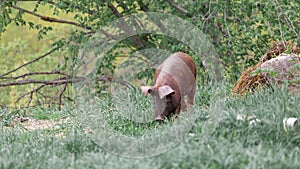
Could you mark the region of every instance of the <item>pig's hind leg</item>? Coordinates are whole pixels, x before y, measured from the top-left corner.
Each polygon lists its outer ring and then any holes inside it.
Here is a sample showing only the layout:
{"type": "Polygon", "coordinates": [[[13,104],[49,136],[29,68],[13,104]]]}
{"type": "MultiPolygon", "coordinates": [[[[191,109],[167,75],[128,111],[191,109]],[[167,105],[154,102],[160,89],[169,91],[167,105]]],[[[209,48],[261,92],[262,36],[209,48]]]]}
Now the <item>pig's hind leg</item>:
{"type": "Polygon", "coordinates": [[[190,93],[188,95],[186,107],[187,110],[189,111],[194,103],[194,98],[196,90],[196,85],[193,85],[193,86],[190,93]]]}

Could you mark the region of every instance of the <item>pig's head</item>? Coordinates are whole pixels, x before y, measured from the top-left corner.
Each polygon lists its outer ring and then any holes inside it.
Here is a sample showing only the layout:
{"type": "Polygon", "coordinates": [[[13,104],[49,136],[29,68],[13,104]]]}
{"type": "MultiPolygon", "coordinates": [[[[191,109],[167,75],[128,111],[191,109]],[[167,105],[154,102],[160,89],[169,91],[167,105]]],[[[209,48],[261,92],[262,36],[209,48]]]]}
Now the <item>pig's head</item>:
{"type": "Polygon", "coordinates": [[[173,112],[175,112],[176,107],[173,105],[172,100],[172,95],[176,94],[175,93],[175,92],[170,86],[166,85],[158,87],[150,86],[143,86],[142,85],[141,90],[145,97],[148,93],[150,93],[153,99],[153,102],[155,114],[155,119],[158,121],[162,121],[173,112]]]}

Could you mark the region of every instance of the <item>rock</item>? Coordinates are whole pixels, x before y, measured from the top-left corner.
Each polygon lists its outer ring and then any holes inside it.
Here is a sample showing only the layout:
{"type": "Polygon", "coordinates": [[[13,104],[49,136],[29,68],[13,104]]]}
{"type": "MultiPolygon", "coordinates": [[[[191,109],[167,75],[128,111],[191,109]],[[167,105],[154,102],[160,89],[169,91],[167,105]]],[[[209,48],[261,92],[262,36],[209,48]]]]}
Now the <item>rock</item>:
{"type": "Polygon", "coordinates": [[[299,91],[300,87],[300,56],[295,54],[282,54],[277,57],[269,60],[261,64],[260,68],[261,68],[262,75],[273,85],[279,85],[281,86],[284,82],[288,82],[288,85],[289,91],[299,91]]]}

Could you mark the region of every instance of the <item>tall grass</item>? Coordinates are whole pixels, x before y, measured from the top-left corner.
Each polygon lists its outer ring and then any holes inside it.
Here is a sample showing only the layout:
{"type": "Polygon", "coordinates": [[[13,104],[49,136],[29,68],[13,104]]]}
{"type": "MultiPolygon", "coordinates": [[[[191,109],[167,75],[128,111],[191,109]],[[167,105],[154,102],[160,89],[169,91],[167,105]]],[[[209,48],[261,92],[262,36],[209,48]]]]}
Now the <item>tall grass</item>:
{"type": "MultiPolygon", "coordinates": [[[[123,104],[124,111],[137,111],[138,109],[151,110],[150,98],[145,98],[136,91],[127,94],[131,99],[120,98],[122,103],[112,100],[109,105],[107,101],[99,100],[96,106],[85,105],[75,109],[66,109],[61,112],[43,109],[36,109],[28,115],[34,118],[39,118],[43,114],[53,117],[62,117],[69,116],[72,120],[68,123],[62,124],[60,128],[55,130],[42,130],[26,131],[20,124],[13,127],[6,127],[12,118],[9,118],[10,113],[21,114],[27,111],[11,112],[1,109],[0,156],[0,168],[219,168],[300,168],[300,128],[291,129],[286,132],[283,128],[282,121],[284,117],[300,117],[299,104],[300,95],[288,95],[285,89],[276,89],[272,91],[263,91],[240,98],[232,97],[228,91],[228,84],[223,84],[219,86],[199,86],[195,98],[196,103],[192,113],[198,114],[197,119],[188,119],[193,127],[185,133],[178,143],[166,151],[151,157],[139,158],[131,158],[118,155],[115,150],[107,144],[100,144],[98,141],[106,137],[96,138],[92,131],[105,122],[102,132],[113,131],[112,138],[118,139],[118,135],[130,138],[136,138],[156,136],[161,133],[172,136],[168,131],[179,123],[181,119],[192,117],[183,115],[176,119],[171,120],[165,123],[145,122],[137,122],[118,113],[117,104],[123,104]],[[235,118],[239,114],[255,116],[261,121],[251,126],[248,121],[240,121],[235,118]],[[91,122],[88,116],[91,111],[99,113],[97,119],[99,123],[84,124],[85,120],[91,122]],[[64,136],[56,136],[59,132],[64,132],[64,136]],[[133,106],[140,107],[136,110],[133,106]],[[89,125],[91,130],[86,130],[89,125]],[[154,135],[148,134],[153,131],[154,135]]],[[[163,148],[168,143],[166,138],[151,145],[163,148]]],[[[134,146],[131,144],[119,142],[120,146],[127,145],[134,146]]],[[[151,151],[153,147],[148,149],[151,151]]]]}

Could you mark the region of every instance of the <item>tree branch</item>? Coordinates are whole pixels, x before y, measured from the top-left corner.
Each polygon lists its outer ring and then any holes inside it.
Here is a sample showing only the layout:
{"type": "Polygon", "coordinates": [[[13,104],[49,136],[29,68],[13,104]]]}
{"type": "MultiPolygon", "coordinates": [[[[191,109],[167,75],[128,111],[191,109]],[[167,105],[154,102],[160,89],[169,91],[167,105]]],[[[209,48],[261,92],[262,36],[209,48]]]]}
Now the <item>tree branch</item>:
{"type": "Polygon", "coordinates": [[[166,1],[171,5],[174,7],[180,12],[184,14],[189,14],[189,12],[185,9],[179,5],[177,4],[172,0],[164,0],[166,1]]]}
{"type": "Polygon", "coordinates": [[[22,68],[41,59],[47,56],[52,53],[56,50],[60,48],[58,47],[56,47],[52,49],[46,53],[38,57],[37,58],[30,61],[10,71],[1,75],[0,74],[0,78],[5,76],[22,68]]]}
{"type": "MultiPolygon", "coordinates": [[[[96,12],[93,10],[92,10],[88,9],[87,12],[88,14],[92,15],[96,12]]],[[[47,3],[54,5],[56,5],[56,3],[52,1],[47,1],[47,3]]],[[[80,9],[80,7],[78,6],[74,6],[75,9],[80,9]]],[[[69,3],[65,2],[63,3],[67,3],[65,4],[69,6],[69,3]]]]}
{"type": "MultiPolygon", "coordinates": [[[[85,77],[78,77],[72,78],[69,76],[65,76],[54,80],[37,80],[29,79],[14,81],[12,82],[0,83],[0,87],[17,86],[31,84],[37,84],[52,85],[56,86],[70,83],[75,83],[83,81],[87,80],[86,79],[85,77]]],[[[128,86],[129,82],[122,81],[116,80],[111,80],[113,79],[109,76],[103,75],[105,76],[101,76],[97,77],[97,81],[115,82],[128,86]]]]}
{"type": "Polygon", "coordinates": [[[55,74],[59,75],[70,76],[60,71],[52,70],[54,71],[48,72],[32,72],[23,74],[23,75],[11,77],[5,77],[1,76],[0,79],[15,79],[24,78],[28,76],[39,75],[48,75],[52,74],[50,75],[55,74]]]}
{"type": "MultiPolygon", "coordinates": [[[[130,40],[131,38],[135,44],[141,48],[144,48],[146,46],[136,35],[135,36],[133,31],[124,20],[122,17],[122,16],[115,7],[114,5],[109,2],[108,1],[107,4],[109,8],[110,8],[112,12],[116,17],[120,19],[121,20],[119,20],[121,24],[120,23],[120,28],[124,31],[129,35],[133,35],[134,36],[130,36],[130,40]]],[[[106,1],[107,0],[102,0],[103,3],[105,3],[106,1]]]]}
{"type": "Polygon", "coordinates": [[[16,104],[18,102],[27,95],[30,94],[35,93],[33,92],[37,92],[41,89],[47,85],[44,84],[42,85],[41,85],[38,87],[32,90],[31,91],[24,94],[19,97],[18,98],[15,102],[16,104]]]}
{"type": "Polygon", "coordinates": [[[27,107],[29,107],[31,102],[32,102],[33,97],[33,93],[34,92],[30,93],[30,99],[27,104],[27,107]]]}
{"type": "Polygon", "coordinates": [[[142,11],[147,12],[151,11],[150,10],[148,6],[149,5],[144,4],[143,0],[137,0],[137,2],[139,5],[142,11]]]}
{"type": "MultiPolygon", "coordinates": [[[[101,34],[102,33],[107,37],[109,37],[113,39],[117,39],[114,35],[110,34],[107,32],[101,29],[100,30],[101,34]]],[[[91,15],[95,14],[95,11],[93,10],[88,9],[87,12],[87,13],[91,15]]],[[[56,3],[52,1],[47,1],[47,3],[54,5],[56,5],[56,3]]],[[[74,6],[75,9],[80,9],[80,7],[78,6],[74,6]]],[[[92,34],[96,32],[93,31],[88,33],[91,34],[92,32],[92,34]]],[[[66,1],[65,3],[68,5],[69,5],[66,1]]]]}
{"type": "MultiPolygon", "coordinates": [[[[26,98],[24,97],[29,96],[29,99],[26,107],[29,107],[33,100],[33,96],[36,92],[36,94],[41,94],[44,99],[49,98],[53,101],[57,99],[56,105],[57,104],[60,111],[62,104],[63,95],[67,88],[68,84],[71,84],[84,81],[87,79],[84,77],[77,77],[73,78],[69,75],[65,73],[57,71],[53,71],[49,72],[34,72],[22,75],[20,76],[12,77],[10,78],[16,80],[14,79],[22,78],[26,77],[30,75],[45,75],[54,74],[52,75],[58,74],[65,75],[62,77],[60,77],[53,80],[40,80],[30,79],[20,80],[9,82],[1,83],[0,81],[0,87],[16,86],[34,84],[40,84],[39,86],[35,88],[30,91],[23,94],[16,99],[15,103],[19,102],[20,100],[26,98]],[[44,88],[48,86],[52,87],[61,86],[59,85],[63,85],[61,89],[57,92],[56,97],[52,97],[42,94],[40,91],[44,88]]],[[[122,80],[120,80],[112,79],[112,77],[107,75],[102,75],[104,76],[99,76],[97,77],[97,81],[102,81],[110,83],[118,83],[127,87],[135,88],[133,87],[135,86],[126,81],[122,80]]]]}
{"type": "Polygon", "coordinates": [[[78,78],[66,79],[62,79],[50,81],[44,80],[36,80],[28,79],[22,80],[11,82],[4,83],[0,83],[0,87],[15,86],[31,84],[37,84],[54,85],[59,85],[69,83],[74,83],[82,81],[86,80],[85,79],[84,77],[76,77],[78,78]]]}
{"type": "Polygon", "coordinates": [[[62,96],[66,89],[68,84],[64,84],[64,85],[60,91],[58,95],[58,109],[61,110],[62,100],[62,96]]]}
{"type": "Polygon", "coordinates": [[[91,30],[92,30],[91,27],[87,26],[84,26],[80,25],[77,23],[71,21],[63,20],[51,17],[41,15],[30,11],[16,6],[10,6],[13,8],[24,12],[34,16],[38,17],[42,20],[49,22],[52,22],[61,23],[73,25],[84,29],[91,30]]]}

